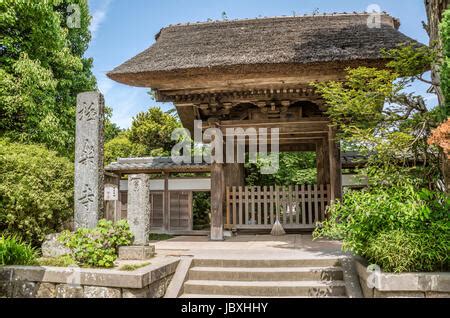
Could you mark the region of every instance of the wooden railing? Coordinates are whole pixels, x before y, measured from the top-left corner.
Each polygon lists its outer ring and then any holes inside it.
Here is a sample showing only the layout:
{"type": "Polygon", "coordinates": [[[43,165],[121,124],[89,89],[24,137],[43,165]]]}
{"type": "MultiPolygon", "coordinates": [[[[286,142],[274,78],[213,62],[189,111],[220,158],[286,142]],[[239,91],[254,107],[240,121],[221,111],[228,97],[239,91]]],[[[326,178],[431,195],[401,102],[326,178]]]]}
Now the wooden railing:
{"type": "Polygon", "coordinates": [[[226,192],[226,217],[225,228],[248,229],[268,229],[272,227],[277,218],[284,228],[314,229],[316,223],[325,219],[325,212],[330,198],[329,185],[296,185],[294,186],[282,187],[278,186],[262,187],[253,186],[227,187],[226,192]]]}

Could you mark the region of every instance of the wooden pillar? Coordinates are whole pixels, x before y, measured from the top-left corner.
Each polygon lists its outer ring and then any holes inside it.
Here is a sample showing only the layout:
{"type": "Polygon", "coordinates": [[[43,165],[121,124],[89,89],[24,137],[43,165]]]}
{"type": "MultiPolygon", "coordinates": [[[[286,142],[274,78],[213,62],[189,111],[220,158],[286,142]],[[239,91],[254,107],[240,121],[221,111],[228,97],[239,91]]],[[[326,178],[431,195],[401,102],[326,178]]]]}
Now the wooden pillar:
{"type": "Polygon", "coordinates": [[[170,230],[170,212],[169,183],[169,173],[163,173],[164,177],[164,181],[163,200],[163,225],[164,231],[169,232],[170,230]]]}
{"type": "Polygon", "coordinates": [[[244,186],[245,184],[245,168],[243,163],[228,163],[224,164],[224,170],[225,186],[244,186]]]}
{"type": "Polygon", "coordinates": [[[324,149],[323,151],[324,145],[322,141],[317,143],[316,144],[316,159],[317,179],[317,184],[326,184],[325,179],[325,173],[324,168],[325,170],[324,161],[324,149]]]}
{"type": "Polygon", "coordinates": [[[211,166],[211,226],[210,239],[215,241],[219,241],[223,240],[223,212],[225,196],[224,164],[214,162],[211,166]]]}
{"type": "Polygon", "coordinates": [[[341,157],[339,144],[336,138],[336,128],[333,126],[329,126],[328,141],[329,154],[330,170],[330,174],[331,200],[340,199],[342,196],[342,191],[341,180],[342,176],[341,169],[341,157]]]}

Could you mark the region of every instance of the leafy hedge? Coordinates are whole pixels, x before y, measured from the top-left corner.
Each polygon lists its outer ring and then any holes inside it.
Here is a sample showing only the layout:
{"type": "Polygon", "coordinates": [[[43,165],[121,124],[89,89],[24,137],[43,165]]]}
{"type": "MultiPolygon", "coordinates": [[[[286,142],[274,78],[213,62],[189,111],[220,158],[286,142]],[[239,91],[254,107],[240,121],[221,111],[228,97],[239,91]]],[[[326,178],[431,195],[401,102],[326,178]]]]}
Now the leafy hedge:
{"type": "Polygon", "coordinates": [[[73,165],[67,158],[59,157],[55,152],[47,150],[44,146],[13,143],[5,139],[0,139],[0,207],[0,231],[6,235],[16,235],[25,241],[37,246],[44,240],[46,235],[61,230],[64,223],[73,215],[73,165]]]}
{"type": "Polygon", "coordinates": [[[446,115],[450,117],[450,8],[444,12],[442,21],[440,25],[440,31],[442,39],[443,47],[443,63],[441,71],[441,86],[445,99],[446,111],[446,115]]]}
{"type": "Polygon", "coordinates": [[[122,220],[115,223],[105,220],[100,220],[96,228],[92,229],[79,228],[74,232],[65,231],[58,239],[72,250],[72,256],[79,266],[102,267],[108,268],[114,266],[114,262],[117,258],[118,248],[121,246],[131,245],[133,237],[129,229],[129,226],[126,220],[122,220]]]}
{"type": "Polygon", "coordinates": [[[437,271],[448,270],[450,263],[449,257],[450,247],[450,225],[449,221],[450,205],[450,198],[444,194],[423,189],[419,191],[410,185],[385,187],[380,186],[361,191],[351,191],[344,195],[343,202],[338,202],[330,207],[328,219],[314,233],[314,237],[328,237],[343,240],[343,249],[365,257],[370,262],[378,264],[384,270],[389,272],[420,271],[437,271]]]}

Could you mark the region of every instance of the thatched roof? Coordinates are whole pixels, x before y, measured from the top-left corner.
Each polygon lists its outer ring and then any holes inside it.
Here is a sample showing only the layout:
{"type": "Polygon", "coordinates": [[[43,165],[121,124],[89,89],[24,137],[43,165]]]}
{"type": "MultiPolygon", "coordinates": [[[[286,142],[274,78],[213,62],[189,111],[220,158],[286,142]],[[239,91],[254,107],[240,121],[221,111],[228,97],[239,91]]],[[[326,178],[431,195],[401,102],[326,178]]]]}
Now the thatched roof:
{"type": "Polygon", "coordinates": [[[344,64],[356,61],[381,60],[380,49],[391,49],[402,43],[415,41],[398,31],[399,21],[386,14],[381,14],[381,28],[370,28],[367,23],[369,14],[334,14],[296,17],[282,17],[186,24],[170,26],[162,29],[156,36],[156,42],[149,48],[107,74],[110,78],[123,83],[138,86],[149,86],[162,77],[175,73],[179,76],[188,76],[217,69],[221,70],[238,66],[275,65],[297,64],[303,65],[336,62],[344,64]]]}

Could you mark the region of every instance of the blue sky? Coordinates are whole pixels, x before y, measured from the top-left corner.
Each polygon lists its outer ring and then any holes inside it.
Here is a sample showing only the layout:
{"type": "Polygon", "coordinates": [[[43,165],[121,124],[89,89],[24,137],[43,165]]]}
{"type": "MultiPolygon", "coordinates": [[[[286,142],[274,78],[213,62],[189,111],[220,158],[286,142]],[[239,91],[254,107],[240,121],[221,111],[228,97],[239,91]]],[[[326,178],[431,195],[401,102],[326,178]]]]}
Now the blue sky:
{"type": "MultiPolygon", "coordinates": [[[[113,121],[123,128],[129,127],[133,116],[151,106],[159,105],[166,109],[170,108],[171,104],[161,104],[153,101],[147,93],[147,89],[132,87],[120,84],[108,79],[105,74],[115,67],[149,47],[154,41],[154,36],[162,27],[172,24],[187,22],[205,21],[209,18],[220,20],[224,11],[230,19],[286,15],[312,13],[316,10],[321,13],[328,12],[359,12],[366,11],[371,4],[377,4],[382,10],[401,20],[400,30],[407,35],[423,43],[428,43],[428,37],[422,27],[422,21],[426,21],[425,9],[423,0],[396,1],[388,0],[374,0],[370,1],[356,0],[89,0],[90,9],[93,20],[91,26],[93,38],[86,55],[94,58],[94,73],[97,78],[100,91],[105,95],[106,104],[113,108],[113,121]]],[[[427,85],[418,85],[413,88],[421,93],[426,91],[427,85]]],[[[426,96],[430,104],[435,103],[434,96],[426,96]]]]}

